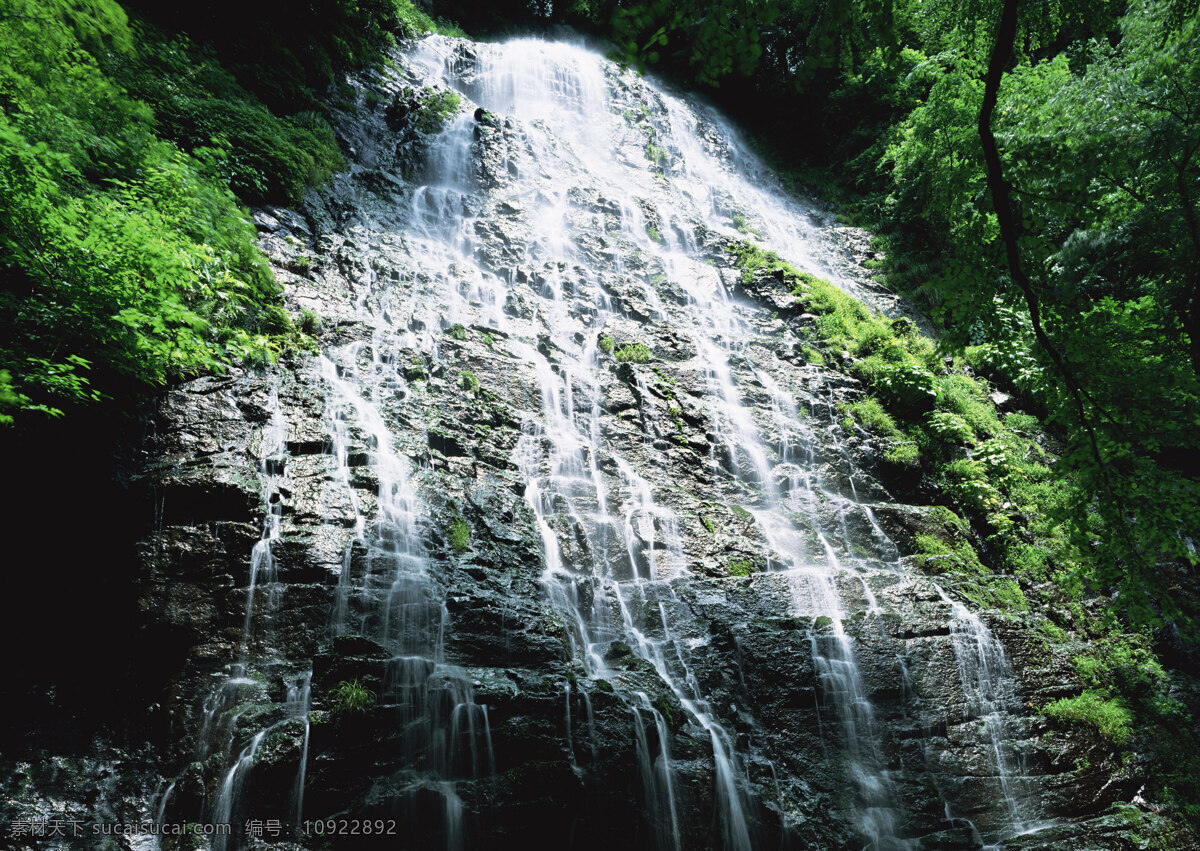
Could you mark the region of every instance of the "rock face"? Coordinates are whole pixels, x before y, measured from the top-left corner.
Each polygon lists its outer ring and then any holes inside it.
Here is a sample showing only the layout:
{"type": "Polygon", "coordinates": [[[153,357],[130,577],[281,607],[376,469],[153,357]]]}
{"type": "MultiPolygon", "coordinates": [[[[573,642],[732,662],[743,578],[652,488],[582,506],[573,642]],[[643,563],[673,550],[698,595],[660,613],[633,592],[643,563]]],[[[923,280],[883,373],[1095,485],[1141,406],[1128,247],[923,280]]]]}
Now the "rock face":
{"type": "MultiPolygon", "coordinates": [[[[255,219],[293,307],[319,316],[322,356],[295,356],[269,371],[196,379],[167,394],[137,480],[152,527],[137,547],[138,626],[155,663],[141,672],[155,701],[140,764],[130,752],[104,769],[117,778],[103,811],[176,824],[231,824],[232,836],[201,839],[209,847],[358,848],[382,832],[388,848],[636,848],[643,849],[1130,847],[1128,832],[1097,816],[1140,785],[1097,758],[1090,773],[1075,768],[1094,742],[1046,738],[1035,707],[1071,691],[1071,676],[1038,636],[1035,620],[969,610],[907,559],[923,510],[891,502],[870,437],[841,429],[836,405],[861,393],[854,380],[809,362],[811,322],[777,281],[740,285],[726,249],[738,230],[751,231],[795,262],[837,277],[844,250],[808,212],[778,197],[721,121],[572,46],[533,42],[486,46],[433,37],[399,55],[392,75],[363,84],[405,108],[345,115],[341,130],[353,166],[301,211],[259,210],[255,219]],[[420,105],[395,98],[409,87],[454,85],[469,100],[436,136],[413,131],[420,105]]],[[[68,771],[68,804],[56,803],[47,780],[14,814],[99,813],[83,799],[95,762],[68,771]]],[[[161,848],[190,848],[195,837],[171,838],[161,848]]]]}

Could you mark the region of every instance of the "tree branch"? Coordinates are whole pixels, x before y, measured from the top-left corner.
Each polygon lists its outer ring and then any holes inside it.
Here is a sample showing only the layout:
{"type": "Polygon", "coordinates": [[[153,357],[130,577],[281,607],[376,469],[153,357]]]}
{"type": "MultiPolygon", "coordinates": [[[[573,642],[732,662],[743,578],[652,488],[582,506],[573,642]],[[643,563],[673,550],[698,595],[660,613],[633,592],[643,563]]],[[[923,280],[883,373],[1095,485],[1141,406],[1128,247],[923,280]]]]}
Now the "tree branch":
{"type": "MultiPolygon", "coordinates": [[[[1125,511],[1109,479],[1108,467],[1100,450],[1098,438],[1084,402],[1086,393],[1067,365],[1066,361],[1044,329],[1041,306],[1033,285],[1021,262],[1016,209],[1012,199],[1012,187],[1004,178],[1002,164],[992,126],[992,119],[997,102],[1001,80],[1012,58],[1017,28],[1018,0],[1003,0],[1003,6],[987,70],[983,102],[978,117],[978,130],[984,155],[988,187],[991,193],[1011,278],[1023,294],[1036,340],[1050,359],[1062,379],[1082,427],[1086,432],[1092,457],[1097,466],[1106,490],[1117,504],[1123,535],[1135,554],[1138,549],[1124,520],[1125,511]]],[[[1091,400],[1102,415],[1103,408],[1091,400]]]]}

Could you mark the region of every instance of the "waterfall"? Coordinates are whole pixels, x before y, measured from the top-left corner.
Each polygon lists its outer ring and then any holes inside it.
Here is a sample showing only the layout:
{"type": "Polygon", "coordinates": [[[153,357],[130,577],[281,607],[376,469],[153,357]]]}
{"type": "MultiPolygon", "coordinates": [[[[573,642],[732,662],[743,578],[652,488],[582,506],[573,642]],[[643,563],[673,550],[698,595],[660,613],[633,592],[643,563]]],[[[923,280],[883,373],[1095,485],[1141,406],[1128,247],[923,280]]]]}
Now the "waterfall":
{"type": "MultiPolygon", "coordinates": [[[[810,216],[758,184],[767,176],[749,163],[730,128],[716,117],[620,75],[593,54],[568,44],[534,41],[475,46],[475,65],[464,75],[454,42],[431,37],[414,50],[414,61],[445,85],[458,88],[480,106],[519,124],[524,150],[506,150],[515,194],[538,207],[519,266],[545,272],[539,305],[557,362],[551,364],[543,347],[526,346],[518,353],[535,363],[542,400],[541,417],[529,422],[517,456],[546,547],[545,592],[573,625],[571,636],[591,677],[611,677],[604,652],[616,640],[651,663],[687,712],[711,735],[723,845],[734,850],[753,847],[746,819],[748,783],[730,737],[695,685],[669,613],[679,606],[672,583],[687,575],[676,519],[618,450],[599,439],[600,385],[595,329],[605,329],[614,312],[594,258],[574,242],[568,226],[571,182],[594,181],[616,209],[618,238],[632,245],[612,267],[616,276],[626,272],[626,254],[660,264],[665,273],[639,289],[654,319],[667,320],[657,282],[681,287],[693,321],[679,330],[696,348],[707,375],[715,467],[720,452],[763,526],[770,546],[801,597],[806,577],[818,587],[821,615],[834,619],[832,634],[811,637],[825,696],[843,729],[860,800],[862,833],[878,845],[895,842],[885,777],[851,644],[841,628],[843,613],[831,576],[840,568],[823,530],[818,530],[826,560],[816,567],[771,531],[786,526],[787,502],[814,498],[811,488],[777,484],[770,453],[790,464],[791,441],[773,448],[760,434],[738,382],[761,382],[764,376],[736,375],[733,361],[743,358],[752,331],[729,297],[726,282],[701,266],[695,251],[697,229],[730,230],[749,213],[770,247],[811,266],[810,216]],[[584,277],[570,288],[599,285],[589,334],[568,334],[577,324],[563,295],[565,267],[584,277]],[[563,526],[586,530],[591,558],[569,563],[558,540],[563,526]],[[646,127],[630,127],[629,108],[622,109],[621,96],[633,90],[655,109],[638,102],[646,127]],[[607,455],[618,469],[618,487],[610,493],[596,461],[607,455]],[[649,603],[663,613],[661,623],[646,626],[637,615],[649,603]],[[578,597],[579,578],[592,582],[589,606],[578,597]],[[647,139],[642,159],[628,150],[631,137],[647,139]]],[[[640,721],[635,719],[649,810],[663,848],[679,845],[667,749],[651,759],[640,721]]],[[[444,198],[463,186],[463,160],[440,152],[427,176],[437,184],[416,193],[444,198]]],[[[646,372],[638,371],[635,387],[647,418],[659,419],[646,372]]],[[[456,286],[441,292],[447,319],[471,313],[456,286]]],[[[524,330],[503,313],[479,316],[516,338],[524,330]]],[[[439,147],[466,147],[461,121],[436,141],[439,147]]],[[[446,223],[441,245],[463,246],[461,222],[446,223]]],[[[775,385],[776,416],[796,405],[775,385]]],[[[662,723],[653,707],[633,707],[634,719],[650,716],[662,723]]],[[[474,266],[474,257],[465,251],[454,262],[474,266]]],[[[424,216],[421,236],[435,238],[424,216]]],[[[782,424],[795,436],[794,419],[782,424]]]]}
{"type": "MultiPolygon", "coordinates": [[[[908,709],[921,689],[899,649],[892,683],[864,666],[864,638],[901,643],[888,630],[888,593],[913,579],[870,505],[882,489],[858,470],[837,421],[834,389],[826,373],[779,356],[784,322],[738,294],[737,273],[720,260],[720,244],[745,239],[850,289],[818,215],[789,197],[718,114],[571,43],[525,39],[486,45],[432,35],[403,49],[385,84],[458,91],[467,102],[436,134],[405,154],[411,138],[379,129],[356,136],[361,163],[409,161],[397,189],[369,198],[362,164],[340,183],[338,204],[364,263],[341,262],[340,340],[315,359],[308,376],[323,398],[319,513],[337,516],[321,533],[330,605],[323,646],[364,648],[376,674],[363,675],[376,701],[355,722],[395,737],[378,759],[387,776],[368,792],[375,811],[397,816],[436,848],[487,848],[487,814],[504,782],[507,756],[490,699],[529,674],[509,660],[468,665],[455,655],[450,562],[487,577],[486,556],[452,542],[445,514],[485,478],[467,452],[438,451],[439,408],[452,400],[479,414],[477,429],[492,430],[500,409],[514,417],[505,457],[488,460],[520,498],[539,551],[536,606],[560,629],[563,657],[538,693],[552,695],[562,763],[581,784],[599,784],[600,740],[616,723],[636,764],[620,794],[637,796],[639,847],[675,851],[702,846],[744,851],[787,843],[810,817],[786,800],[780,776],[797,755],[762,743],[787,720],[763,718],[749,695],[737,653],[749,622],[787,623],[779,648],[811,665],[811,706],[818,729],[795,731],[821,753],[803,756],[833,777],[819,797],[843,844],[889,851],[919,847],[903,760],[875,698],[892,687],[908,709]],[[726,630],[712,626],[735,601],[748,614],[726,630]],[[455,359],[468,340],[478,362],[455,359]]],[[[212,816],[234,821],[271,734],[287,729],[299,748],[287,806],[296,832],[317,805],[307,790],[327,768],[314,719],[341,719],[333,698],[343,667],[281,664],[267,645],[280,591],[275,555],[288,479],[287,426],[276,395],[263,435],[264,533],[250,556],[246,611],[237,664],[204,706],[198,760],[224,754],[212,816]],[[265,662],[286,669],[286,696],[268,724],[239,724],[236,707],[262,685],[250,669],[265,662]]],[[[995,635],[947,593],[923,580],[941,601],[971,728],[988,754],[1000,805],[976,834],[990,841],[1028,827],[1024,774],[1003,719],[1015,703],[1014,680],[995,635]]],[[[927,833],[963,819],[952,791],[921,807],[927,833]]]]}

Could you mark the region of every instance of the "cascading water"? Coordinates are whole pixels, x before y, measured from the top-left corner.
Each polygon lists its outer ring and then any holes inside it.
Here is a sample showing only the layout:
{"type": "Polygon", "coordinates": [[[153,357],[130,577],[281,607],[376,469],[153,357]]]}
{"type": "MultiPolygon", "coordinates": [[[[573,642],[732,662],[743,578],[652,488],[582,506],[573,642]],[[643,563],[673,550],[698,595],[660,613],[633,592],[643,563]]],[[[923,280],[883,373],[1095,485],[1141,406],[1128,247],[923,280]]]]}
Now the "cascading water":
{"type": "MultiPolygon", "coordinates": [[[[660,548],[654,534],[669,538],[677,525],[669,510],[654,504],[649,487],[612,448],[599,442],[595,338],[564,333],[574,324],[562,296],[562,269],[594,266],[561,223],[570,202],[568,180],[601,180],[605,197],[614,198],[620,235],[644,255],[660,258],[675,280],[694,281],[684,287],[698,321],[685,330],[707,366],[713,396],[714,452],[726,452],[732,472],[774,521],[781,512],[781,496],[751,413],[739,402],[729,357],[744,345],[749,331],[735,316],[721,281],[698,273],[692,236],[698,226],[727,227],[732,209],[750,209],[783,223],[781,246],[795,257],[804,240],[791,223],[805,220],[756,189],[734,168],[725,168],[697,142],[697,119],[677,101],[666,97],[665,117],[651,117],[646,155],[655,165],[670,157],[668,187],[657,186],[650,202],[652,171],[643,160],[620,156],[630,134],[609,92],[621,79],[588,53],[568,45],[524,41],[501,48],[481,47],[467,77],[450,57],[454,44],[431,38],[415,53],[415,60],[484,107],[521,123],[527,150],[509,152],[508,169],[517,175],[516,192],[542,207],[521,261],[527,268],[548,270],[541,287],[547,332],[559,361],[553,370],[542,352],[529,347],[525,356],[537,363],[543,406],[541,421],[530,424],[518,454],[547,547],[545,584],[548,595],[573,619],[577,646],[590,676],[610,675],[602,650],[613,641],[627,642],[639,656],[651,662],[683,706],[711,735],[725,848],[751,848],[745,812],[745,785],[728,735],[697,692],[665,612],[674,602],[670,582],[684,571],[679,543],[660,548]],[[552,522],[588,530],[591,563],[565,564],[552,522]],[[624,528],[615,528],[607,503],[610,497],[594,463],[602,454],[610,456],[619,470],[624,528]],[[650,603],[662,610],[661,638],[651,638],[632,613],[650,603]],[[591,579],[590,607],[578,597],[579,576],[591,579]],[[624,553],[611,551],[612,537],[624,540],[624,553]],[[565,175],[550,172],[555,161],[565,165],[565,175]]],[[[828,575],[821,576],[823,610],[838,622],[832,636],[813,636],[813,650],[824,672],[825,691],[845,729],[866,808],[863,831],[877,843],[892,840],[890,822],[880,804],[887,794],[873,750],[868,707],[857,679],[852,648],[840,628],[841,608],[828,575]]],[[[664,747],[654,768],[643,764],[644,783],[661,845],[679,845],[668,755],[664,747]]],[[[464,168],[443,154],[432,176],[442,182],[434,191],[442,197],[462,187],[464,168]]],[[[641,289],[653,316],[663,317],[659,292],[651,285],[641,289]]],[[[445,295],[450,318],[466,312],[454,289],[445,295]]],[[[603,328],[609,306],[601,295],[591,328],[603,328]]],[[[461,222],[442,234],[443,242],[463,246],[461,222]]],[[[462,130],[452,127],[438,143],[463,146],[462,130]]],[[[486,317],[508,332],[520,334],[502,313],[486,317]]],[[[642,376],[637,378],[641,404],[654,408],[642,376]]],[[[644,763],[651,759],[644,743],[638,748],[644,763]]],[[[457,260],[469,266],[473,257],[465,252],[457,260]]],[[[617,275],[625,271],[623,262],[612,263],[617,275]]]]}
{"type": "MultiPolygon", "coordinates": [[[[349,345],[321,361],[321,373],[329,394],[327,415],[338,479],[349,482],[355,465],[368,467],[378,481],[372,522],[358,501],[354,501],[354,543],[347,551],[337,589],[331,627],[334,635],[368,639],[390,653],[380,694],[381,705],[395,709],[395,722],[404,732],[404,747],[399,759],[402,777],[397,811],[409,820],[429,817],[422,795],[431,791],[442,798],[442,832],[447,850],[462,847],[465,835],[462,804],[454,780],[495,772],[486,707],[475,704],[471,685],[464,673],[443,663],[442,645],[446,603],[432,574],[422,540],[421,517],[408,461],[395,450],[394,440],[379,410],[382,397],[405,392],[406,383],[389,351],[397,343],[386,327],[378,328],[372,346],[349,345]],[[366,550],[361,566],[354,566],[351,549],[358,544],[366,550]]],[[[371,320],[370,310],[363,308],[363,317],[371,320]]]]}
{"type": "MultiPolygon", "coordinates": [[[[670,569],[655,565],[653,530],[675,528],[670,511],[655,505],[645,482],[635,482],[616,450],[599,442],[595,336],[579,333],[562,297],[562,269],[582,270],[584,287],[597,283],[587,270],[596,260],[565,227],[572,185],[593,180],[616,211],[619,239],[633,245],[633,251],[599,252],[617,275],[625,273],[629,253],[648,268],[661,268],[641,289],[652,319],[665,319],[658,284],[682,288],[693,322],[677,331],[690,338],[708,375],[714,468],[724,466],[737,478],[781,572],[787,574],[797,612],[830,619],[828,628],[812,630],[812,647],[826,701],[843,731],[850,774],[857,785],[860,832],[878,847],[906,845],[895,833],[894,797],[856,662],[834,578],[848,568],[862,572],[899,570],[897,551],[856,493],[853,473],[827,486],[798,455],[815,442],[797,415],[796,401],[745,355],[754,333],[729,300],[725,283],[701,268],[695,234],[751,224],[761,243],[801,265],[830,276],[808,213],[785,199],[720,120],[646,86],[638,93],[656,107],[630,132],[629,81],[587,52],[567,45],[528,41],[476,47],[466,64],[453,42],[434,38],[417,48],[412,59],[443,84],[460,90],[473,101],[518,123],[525,149],[506,151],[511,194],[539,207],[520,264],[549,271],[541,286],[546,329],[559,360],[554,369],[531,347],[526,355],[537,363],[544,410],[518,454],[547,547],[546,589],[561,609],[574,615],[579,649],[593,677],[605,670],[597,646],[614,637],[629,639],[712,733],[723,796],[726,847],[746,846],[735,757],[722,742],[727,735],[690,690],[687,676],[667,666],[663,646],[675,645],[664,617],[664,645],[645,640],[623,600],[658,593],[683,569],[679,545],[664,547],[670,569]],[[589,530],[593,563],[565,565],[550,521],[566,517],[568,524],[589,530]],[[747,387],[767,385],[776,421],[759,425],[742,400],[747,387]],[[612,456],[624,485],[610,495],[596,469],[597,457],[612,456]],[[582,605],[575,587],[581,573],[597,584],[590,608],[582,605]],[[625,529],[615,530],[606,503],[624,498],[625,529]],[[617,603],[621,621],[597,617],[607,596],[617,603]],[[625,541],[624,566],[608,545],[614,533],[625,541]],[[797,511],[806,518],[804,534],[795,532],[797,511]],[[636,521],[651,532],[651,538],[632,527],[636,521]]],[[[965,688],[976,694],[996,689],[988,669],[989,649],[997,644],[976,618],[972,621],[974,642],[954,641],[965,688]]],[[[601,283],[587,329],[603,329],[612,306],[601,283]]],[[[1007,788],[1008,767],[995,729],[988,727],[1002,788],[1007,788]]],[[[479,319],[520,334],[503,314],[482,312],[479,319]]],[[[461,128],[451,128],[438,143],[464,147],[461,128]]],[[[469,312],[451,291],[446,297],[449,316],[469,312]]],[[[653,397],[638,374],[639,402],[652,409],[653,397]]],[[[461,166],[441,188],[450,192],[461,185],[461,166]]],[[[473,249],[460,224],[454,235],[457,246],[473,249]]],[[[866,580],[861,580],[871,612],[878,609],[866,580]]],[[[1014,824],[1019,824],[1012,797],[1006,792],[1014,824]]],[[[956,603],[955,624],[963,625],[962,607],[956,603]]],[[[684,656],[676,652],[676,664],[686,673],[684,656]]]]}
{"type": "MultiPolygon", "coordinates": [[[[303,725],[303,745],[296,770],[296,783],[291,802],[293,823],[298,823],[302,816],[304,778],[307,756],[310,670],[296,675],[272,644],[273,622],[282,598],[274,549],[281,537],[284,495],[289,492],[288,457],[286,443],[288,428],[281,409],[277,386],[271,385],[268,403],[269,418],[261,432],[259,470],[266,513],[262,535],[251,551],[244,620],[238,650],[238,661],[229,666],[229,674],[205,702],[203,722],[198,739],[197,755],[202,761],[211,755],[224,753],[226,769],[209,808],[201,815],[213,824],[231,825],[239,821],[239,800],[254,766],[256,754],[266,737],[295,725],[303,725]],[[271,677],[271,671],[290,679],[283,713],[250,734],[241,720],[249,699],[262,692],[271,677]],[[246,737],[244,745],[237,751],[238,737],[246,737]]],[[[169,784],[156,809],[157,822],[162,823],[175,782],[169,784]]],[[[212,846],[219,851],[230,847],[231,836],[216,835],[212,846]]]]}
{"type": "MultiPolygon", "coordinates": [[[[562,626],[571,675],[554,686],[570,771],[583,778],[600,762],[595,699],[615,694],[627,720],[647,850],[710,847],[746,851],[784,842],[800,826],[784,817],[776,762],[791,755],[762,751],[754,706],[740,705],[737,665],[713,665],[715,636],[697,626],[699,615],[723,594],[747,594],[752,610],[801,630],[812,666],[819,745],[842,779],[830,803],[849,827],[841,841],[881,849],[915,848],[897,786],[900,767],[872,701],[856,637],[884,632],[877,590],[905,577],[897,548],[880,527],[842,438],[824,374],[776,359],[773,338],[783,324],[734,295],[734,273],[713,261],[713,239],[752,239],[798,265],[839,280],[816,220],[779,190],[720,117],[639,79],[577,45],[534,40],[485,45],[431,36],[397,57],[405,82],[457,90],[470,100],[425,147],[408,184],[368,228],[403,264],[386,276],[384,262],[354,271],[352,306],[342,321],[367,330],[318,359],[330,493],[346,503],[348,545],[337,560],[327,640],[368,644],[386,657],[371,721],[393,724],[402,744],[386,757],[388,810],[447,850],[488,845],[483,813],[500,763],[479,673],[450,662],[446,579],[438,573],[426,489],[439,480],[396,422],[436,440],[436,424],[409,412],[426,388],[479,388],[475,372],[432,373],[450,334],[482,336],[497,364],[494,394],[524,401],[510,460],[542,547],[541,594],[562,626]],[[736,530],[739,550],[721,551],[725,528],[695,522],[711,503],[736,530]],[[709,489],[703,498],[675,492],[671,470],[685,469],[709,489]],[[696,825],[685,814],[700,801],[712,823],[696,825]],[[652,353],[638,337],[651,329],[662,345],[652,353]]],[[[303,723],[290,810],[298,826],[311,802],[305,790],[320,767],[310,759],[312,691],[338,686],[291,672],[282,718],[251,731],[230,711],[254,681],[245,655],[256,629],[278,601],[272,547],[280,532],[276,495],[284,486],[286,424],[273,414],[262,453],[269,522],[252,561],[241,662],[207,706],[201,756],[227,754],[212,814],[232,821],[263,744],[282,725],[303,723]]],[[[1012,698],[1011,672],[983,623],[940,590],[970,713],[991,753],[1004,808],[987,837],[1017,831],[1027,822],[1000,716],[1012,698]]],[[[894,689],[908,695],[916,690],[901,659],[894,689]]]]}

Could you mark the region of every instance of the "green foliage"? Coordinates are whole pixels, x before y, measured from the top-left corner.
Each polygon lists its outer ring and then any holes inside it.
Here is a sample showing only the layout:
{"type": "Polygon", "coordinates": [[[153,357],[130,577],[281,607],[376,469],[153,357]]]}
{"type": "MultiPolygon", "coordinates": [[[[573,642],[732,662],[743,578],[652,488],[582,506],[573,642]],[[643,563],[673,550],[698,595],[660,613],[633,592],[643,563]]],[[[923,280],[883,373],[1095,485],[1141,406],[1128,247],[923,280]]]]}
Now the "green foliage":
{"type": "Polygon", "coordinates": [[[334,170],[345,167],[331,127],[319,113],[309,109],[284,118],[273,113],[218,63],[211,50],[182,36],[171,37],[145,24],[138,28],[138,51],[133,60],[107,58],[105,70],[129,92],[154,108],[158,132],[201,160],[247,203],[295,204],[301,200],[306,186],[322,184],[334,170]]]}
{"type": "Polygon", "coordinates": [[[356,678],[349,681],[340,681],[330,692],[331,704],[331,711],[336,715],[362,714],[375,706],[376,702],[376,697],[370,689],[356,678]]]}
{"type": "Polygon", "coordinates": [[[731,74],[748,75],[753,72],[762,54],[760,39],[762,28],[776,16],[778,7],[772,2],[746,2],[742,0],[723,0],[705,3],[653,1],[617,7],[613,19],[614,36],[623,58],[639,65],[656,64],[667,55],[685,57],[690,70],[700,82],[713,84],[731,74]],[[664,54],[663,50],[676,42],[683,49],[664,54]]]}
{"type": "Polygon", "coordinates": [[[852,416],[854,420],[873,433],[886,437],[894,437],[899,435],[900,431],[895,421],[887,412],[878,400],[870,396],[865,396],[861,399],[852,403],[839,403],[838,409],[852,416]]]}
{"type": "Polygon", "coordinates": [[[6,199],[0,218],[0,364],[9,373],[3,403],[6,417],[49,415],[242,359],[268,361],[296,332],[277,305],[278,289],[257,247],[254,228],[207,163],[154,136],[150,112],[105,75],[84,42],[104,50],[127,49],[133,40],[117,5],[99,1],[79,31],[63,7],[29,0],[0,20],[0,33],[7,48],[0,62],[0,85],[6,110],[0,116],[0,189],[6,199]]]}
{"type": "Polygon", "coordinates": [[[1083,683],[1091,688],[1109,688],[1132,699],[1144,699],[1156,690],[1168,683],[1167,674],[1161,663],[1153,653],[1145,636],[1137,634],[1115,634],[1106,636],[1089,644],[1085,652],[1075,657],[1073,661],[1083,683]]]}
{"type": "Polygon", "coordinates": [[[974,441],[974,431],[964,419],[956,414],[942,411],[935,411],[926,416],[930,432],[946,443],[971,445],[974,441]]]}
{"type": "Polygon", "coordinates": [[[979,608],[993,608],[1007,614],[1030,610],[1030,605],[1019,585],[1010,577],[988,575],[960,586],[959,591],[979,608]]]}
{"type": "Polygon", "coordinates": [[[960,373],[952,373],[937,380],[937,392],[940,406],[951,412],[964,421],[974,434],[980,437],[993,437],[1001,432],[1002,427],[994,407],[987,399],[985,389],[974,379],[960,373]]]}
{"type": "Polygon", "coordinates": [[[455,92],[448,90],[435,90],[426,86],[421,93],[421,108],[418,114],[415,126],[418,131],[427,134],[432,134],[440,131],[447,121],[461,109],[461,97],[455,92]]]}
{"type": "Polygon", "coordinates": [[[1105,698],[1101,692],[1091,689],[1086,689],[1077,697],[1059,699],[1044,707],[1042,711],[1048,717],[1060,721],[1077,723],[1092,727],[1104,738],[1117,744],[1125,744],[1132,734],[1133,715],[1120,700],[1105,698]]]}
{"type": "Polygon", "coordinates": [[[947,540],[944,536],[933,534],[918,534],[916,538],[917,552],[916,561],[921,568],[933,574],[950,573],[981,575],[989,572],[980,561],[977,553],[968,540],[961,538],[947,540]]]}
{"type": "Polygon", "coordinates": [[[913,414],[929,410],[937,402],[937,395],[934,375],[919,364],[908,362],[886,365],[871,375],[872,386],[897,408],[909,414],[913,414]]]}
{"type": "Polygon", "coordinates": [[[1015,412],[1007,415],[1004,420],[1004,424],[1005,428],[1018,432],[1027,432],[1038,428],[1040,424],[1035,416],[1027,414],[1015,412]]]}
{"type": "Polygon", "coordinates": [[[601,335],[598,340],[597,344],[599,349],[607,354],[611,354],[614,352],[615,342],[611,336],[601,335]]]}
{"type": "Polygon", "coordinates": [[[441,18],[436,19],[432,18],[409,0],[396,0],[394,9],[397,21],[397,33],[406,38],[416,38],[425,33],[431,32],[452,37],[466,37],[465,33],[454,23],[441,18]]]}
{"type": "Polygon", "coordinates": [[[461,324],[456,323],[449,328],[446,332],[447,335],[458,341],[466,341],[468,338],[468,333],[465,327],[461,324]]]}
{"type": "Polygon", "coordinates": [[[322,324],[320,317],[315,311],[307,308],[302,308],[299,327],[303,333],[310,335],[316,334],[321,330],[322,324]]]}
{"type": "Polygon", "coordinates": [[[461,387],[468,392],[473,394],[478,393],[481,386],[477,377],[471,370],[463,370],[461,374],[460,381],[461,387]]]}
{"type": "Polygon", "coordinates": [[[456,551],[461,552],[468,550],[470,546],[471,528],[463,518],[453,518],[447,526],[447,542],[452,549],[456,551]]]}
{"type": "MultiPolygon", "coordinates": [[[[1195,295],[1200,253],[1195,184],[1200,177],[1200,59],[1194,48],[1198,19],[1175,14],[1175,4],[1146,0],[1128,6],[1117,24],[1121,39],[1093,39],[1092,24],[1033,18],[1022,21],[1031,45],[1058,42],[1055,48],[1021,56],[1003,81],[993,127],[1004,154],[1005,177],[1015,188],[1022,230],[1018,248],[1034,287],[1044,328],[1065,366],[1065,375],[1033,341],[1026,300],[1010,283],[984,176],[976,125],[981,93],[979,49],[970,40],[927,61],[935,72],[928,96],[899,122],[879,163],[890,190],[881,211],[888,233],[889,276],[947,322],[950,336],[977,370],[1039,399],[1068,443],[1059,474],[1072,476],[1079,499],[1069,506],[1079,546],[1095,546],[1091,583],[1108,595],[1115,591],[1127,614],[1140,622],[1168,616],[1187,629],[1196,596],[1168,592],[1172,574],[1198,560],[1186,543],[1200,533],[1200,483],[1191,460],[1200,455],[1200,438],[1191,424],[1200,420],[1200,300],[1195,295]]],[[[972,422],[977,432],[997,436],[996,423],[972,422]]],[[[946,21],[943,34],[960,26],[946,21]]]]}
{"type": "Polygon", "coordinates": [[[647,363],[651,358],[651,351],[644,343],[634,343],[626,344],[615,348],[613,355],[616,361],[622,363],[647,363]]]}
{"type": "Polygon", "coordinates": [[[326,91],[345,70],[386,62],[385,52],[398,37],[414,37],[441,27],[409,0],[318,0],[305,4],[285,3],[281,0],[240,6],[232,19],[228,8],[211,0],[182,4],[165,4],[144,0],[131,0],[129,5],[166,30],[187,32],[195,42],[210,45],[218,62],[232,72],[239,82],[275,111],[287,113],[314,107],[319,93],[326,91]]]}
{"type": "Polygon", "coordinates": [[[825,365],[826,361],[824,356],[817,350],[810,346],[801,346],[800,351],[807,363],[818,365],[825,365]]]}
{"type": "Polygon", "coordinates": [[[894,444],[885,451],[884,456],[888,462],[899,467],[905,467],[912,468],[917,467],[920,461],[920,449],[915,441],[904,441],[894,444]]]}

